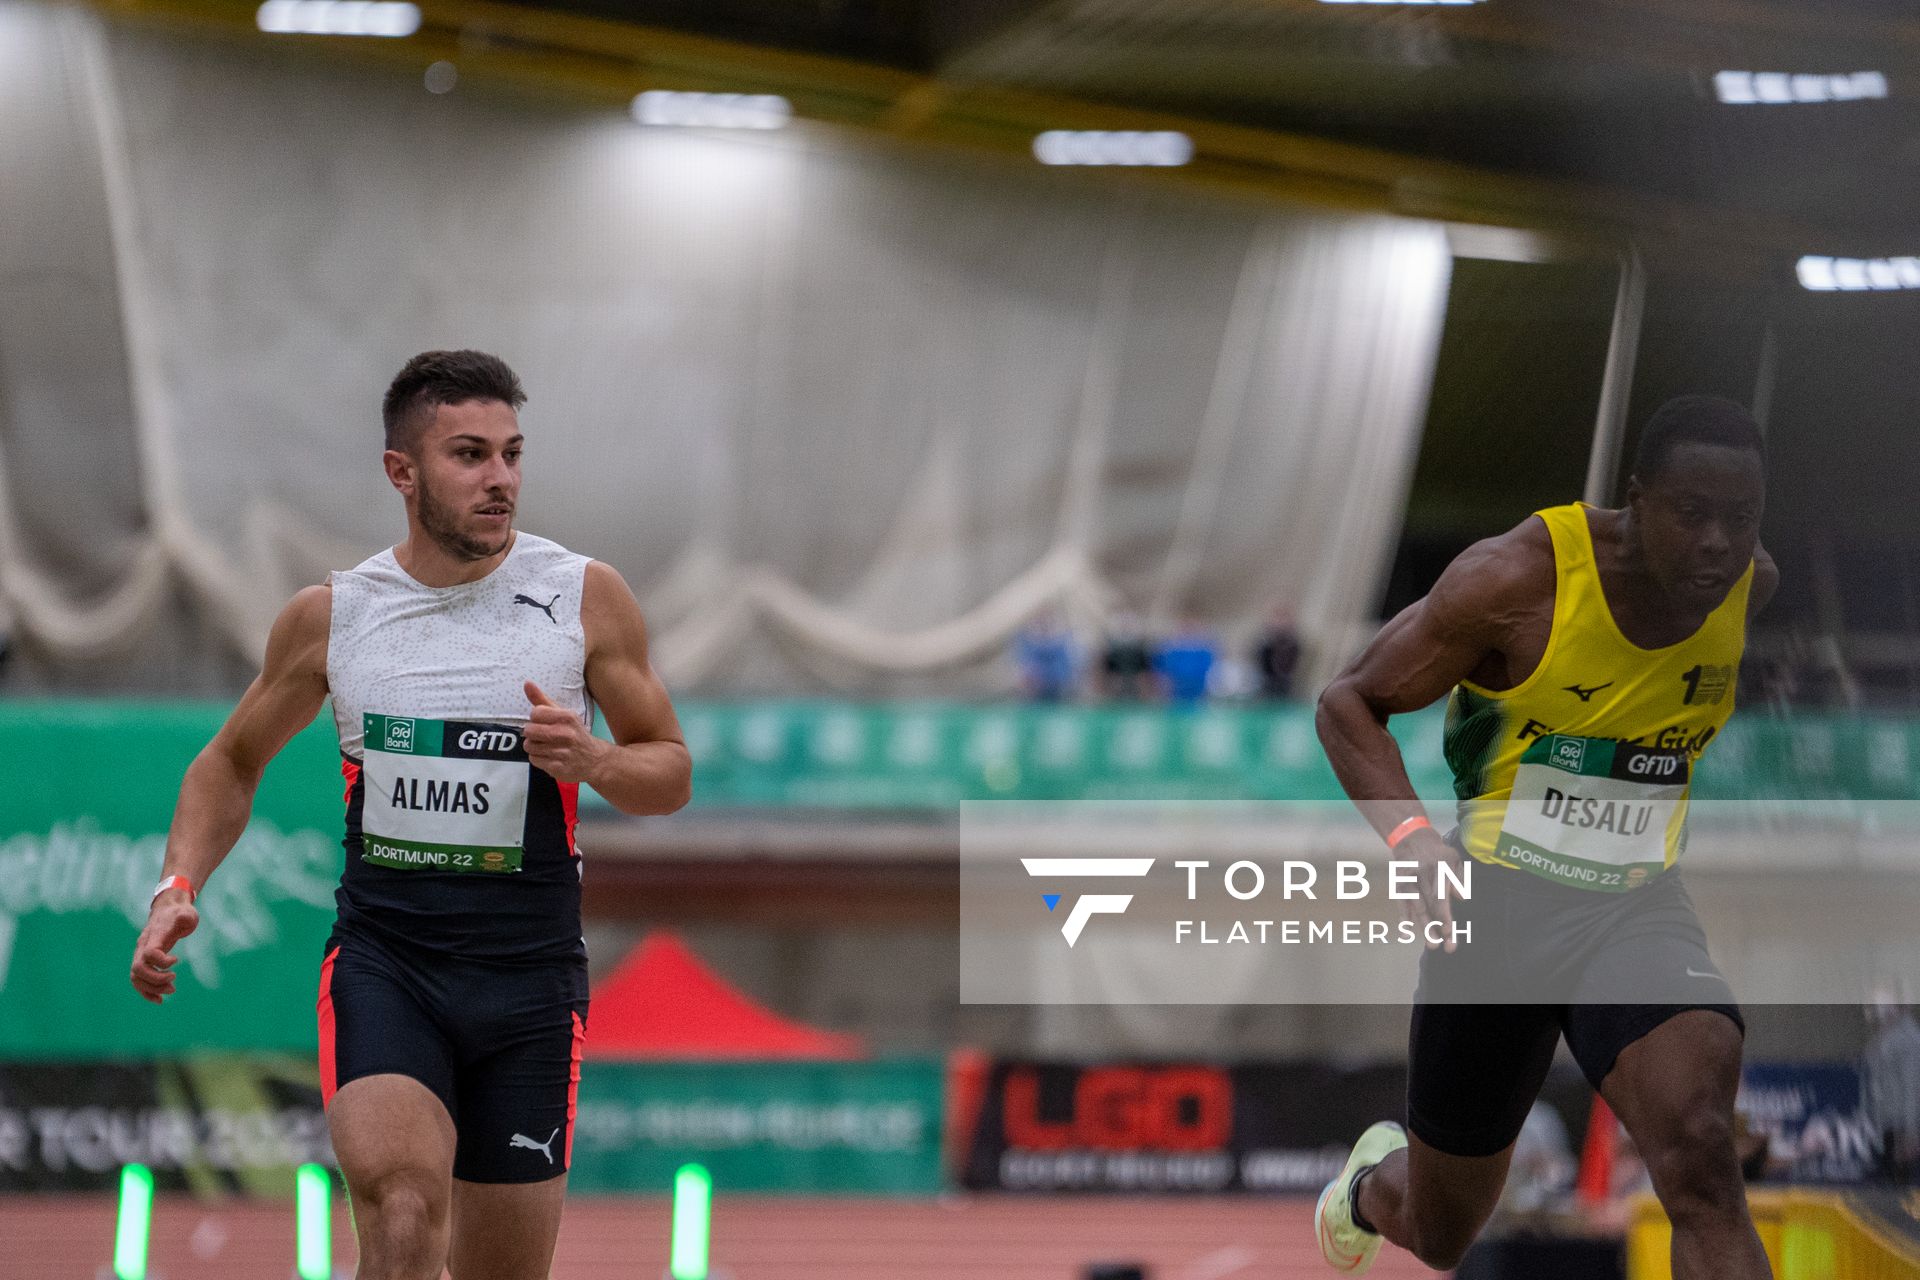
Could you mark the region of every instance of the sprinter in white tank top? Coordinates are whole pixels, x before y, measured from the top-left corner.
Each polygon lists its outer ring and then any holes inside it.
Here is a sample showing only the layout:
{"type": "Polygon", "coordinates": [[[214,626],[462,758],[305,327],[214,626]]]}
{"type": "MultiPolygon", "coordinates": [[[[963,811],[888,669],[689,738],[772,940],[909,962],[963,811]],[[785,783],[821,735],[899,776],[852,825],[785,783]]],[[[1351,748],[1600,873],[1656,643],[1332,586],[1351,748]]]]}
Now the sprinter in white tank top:
{"type": "Polygon", "coordinates": [[[514,530],[522,446],[519,380],[495,356],[429,351],[409,362],[387,392],[385,472],[407,508],[406,541],[295,597],[273,626],[263,671],[185,776],[148,922],[135,946],[131,982],[155,1004],[174,991],[172,948],[198,924],[193,898],[247,826],[253,792],[266,765],[332,694],[349,788],[347,873],[321,985],[322,1073],[333,1143],[353,1196],[362,1280],[460,1280],[534,1280],[549,1273],[564,1191],[586,1000],[572,797],[583,782],[629,814],[667,814],[689,799],[691,766],[671,704],[649,661],[645,626],[632,594],[615,570],[514,530]],[[590,734],[596,705],[613,741],[590,734]]]}

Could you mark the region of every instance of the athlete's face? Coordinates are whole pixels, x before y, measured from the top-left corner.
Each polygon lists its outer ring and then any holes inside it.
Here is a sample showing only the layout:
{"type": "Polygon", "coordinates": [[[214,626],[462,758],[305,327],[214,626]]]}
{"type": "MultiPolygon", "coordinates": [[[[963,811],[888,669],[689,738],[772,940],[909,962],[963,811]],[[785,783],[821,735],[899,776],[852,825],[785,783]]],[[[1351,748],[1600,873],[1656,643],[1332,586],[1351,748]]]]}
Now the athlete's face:
{"type": "Polygon", "coordinates": [[[1765,493],[1760,457],[1751,450],[1711,444],[1685,443],[1676,446],[1652,481],[1630,480],[1628,494],[1648,568],[1670,600],[1689,611],[1709,611],[1718,605],[1748,566],[1757,546],[1765,493]]]}
{"type": "Polygon", "coordinates": [[[501,553],[508,546],[521,481],[520,462],[523,439],[514,409],[501,401],[473,401],[437,407],[435,419],[423,430],[416,447],[408,452],[412,482],[410,500],[423,531],[442,549],[459,560],[482,560],[501,553]]]}

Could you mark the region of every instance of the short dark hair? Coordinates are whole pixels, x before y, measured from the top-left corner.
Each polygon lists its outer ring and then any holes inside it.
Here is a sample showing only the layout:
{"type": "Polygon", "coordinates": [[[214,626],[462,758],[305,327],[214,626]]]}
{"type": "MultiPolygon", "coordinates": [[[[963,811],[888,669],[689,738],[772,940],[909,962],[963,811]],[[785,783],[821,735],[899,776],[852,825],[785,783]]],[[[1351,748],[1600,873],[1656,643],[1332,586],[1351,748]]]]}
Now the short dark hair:
{"type": "Polygon", "coordinates": [[[1764,461],[1764,438],[1756,419],[1745,407],[1730,399],[1708,395],[1684,395],[1667,401],[1654,412],[1641,433],[1634,456],[1632,474],[1643,482],[1651,482],[1665,467],[1677,445],[1693,443],[1751,450],[1764,461]]]}
{"type": "Polygon", "coordinates": [[[471,349],[452,351],[427,351],[413,357],[394,378],[383,399],[383,417],[386,449],[407,450],[415,444],[419,432],[439,406],[481,400],[499,401],[516,410],[527,400],[516,373],[499,357],[471,349]]]}

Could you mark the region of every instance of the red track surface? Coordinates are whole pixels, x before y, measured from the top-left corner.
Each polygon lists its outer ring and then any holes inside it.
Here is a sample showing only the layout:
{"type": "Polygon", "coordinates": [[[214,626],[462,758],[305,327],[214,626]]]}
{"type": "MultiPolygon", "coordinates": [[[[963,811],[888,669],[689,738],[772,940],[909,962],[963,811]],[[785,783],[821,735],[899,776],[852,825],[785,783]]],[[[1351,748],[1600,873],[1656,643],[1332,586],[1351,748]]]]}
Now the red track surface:
{"type": "MultiPolygon", "coordinates": [[[[1088,1262],[1137,1262],[1147,1267],[1150,1280],[1331,1280],[1313,1241],[1310,1201],[1248,1198],[1172,1199],[959,1197],[935,1201],[722,1197],[716,1201],[713,1228],[713,1280],[1079,1280],[1088,1262]]],[[[291,1205],[198,1202],[167,1196],[156,1202],[148,1280],[289,1280],[295,1265],[291,1205]]],[[[109,1278],[115,1207],[108,1197],[20,1197],[0,1200],[0,1280],[101,1280],[109,1278]]],[[[552,1280],[658,1280],[665,1275],[670,1225],[669,1205],[663,1198],[579,1198],[568,1204],[552,1280]]],[[[1389,1247],[1369,1275],[1392,1280],[1433,1274],[1389,1247]]],[[[350,1277],[354,1249],[343,1210],[336,1216],[336,1273],[350,1277]]]]}

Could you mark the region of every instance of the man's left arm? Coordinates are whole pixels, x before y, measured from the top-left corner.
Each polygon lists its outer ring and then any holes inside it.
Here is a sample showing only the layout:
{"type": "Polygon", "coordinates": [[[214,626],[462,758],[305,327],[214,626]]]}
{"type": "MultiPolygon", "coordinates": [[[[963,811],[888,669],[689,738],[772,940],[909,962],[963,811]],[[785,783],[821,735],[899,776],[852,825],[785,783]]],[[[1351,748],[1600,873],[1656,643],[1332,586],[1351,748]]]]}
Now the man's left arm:
{"type": "Polygon", "coordinates": [[[646,628],[637,602],[619,573],[604,563],[592,560],[586,567],[581,610],[586,642],[585,680],[590,695],[605,716],[613,742],[594,738],[576,714],[552,704],[531,681],[525,690],[532,705],[525,738],[529,760],[561,782],[586,782],[618,809],[636,815],[667,814],[685,806],[691,795],[691,760],[668,695],[650,663],[646,628]]]}

